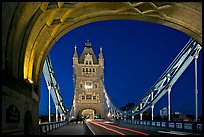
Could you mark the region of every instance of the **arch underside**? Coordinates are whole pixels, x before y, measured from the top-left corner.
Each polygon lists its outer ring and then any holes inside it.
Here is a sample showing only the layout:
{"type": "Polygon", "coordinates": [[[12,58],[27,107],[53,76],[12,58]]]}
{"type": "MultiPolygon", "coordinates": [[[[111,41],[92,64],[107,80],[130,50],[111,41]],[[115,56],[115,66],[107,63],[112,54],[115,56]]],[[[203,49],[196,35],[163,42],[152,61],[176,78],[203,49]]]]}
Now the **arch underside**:
{"type": "Polygon", "coordinates": [[[93,119],[95,115],[96,111],[96,110],[91,108],[87,108],[82,110],[80,115],[84,117],[85,118],[89,118],[93,119]]]}
{"type": "MultiPolygon", "coordinates": [[[[49,2],[30,2],[28,3],[17,3],[13,6],[15,10],[11,11],[10,16],[3,22],[10,22],[10,26],[3,23],[2,32],[7,35],[2,37],[3,41],[2,69],[7,71],[14,77],[18,79],[28,79],[32,81],[36,87],[36,93],[39,93],[40,78],[41,76],[43,64],[46,57],[53,45],[64,35],[75,28],[92,22],[108,20],[138,20],[156,23],[176,29],[192,37],[202,45],[202,2],[49,2]]],[[[5,9],[13,4],[4,3],[2,8],[5,9]]],[[[6,11],[2,13],[4,20],[4,16],[7,16],[6,11]]]]}

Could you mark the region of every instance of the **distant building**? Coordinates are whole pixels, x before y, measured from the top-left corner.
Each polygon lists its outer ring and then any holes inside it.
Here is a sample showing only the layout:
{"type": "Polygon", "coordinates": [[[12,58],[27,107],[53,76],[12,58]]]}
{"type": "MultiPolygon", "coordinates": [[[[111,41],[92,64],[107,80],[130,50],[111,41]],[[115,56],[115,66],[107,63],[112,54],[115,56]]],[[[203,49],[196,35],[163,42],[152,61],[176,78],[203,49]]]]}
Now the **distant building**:
{"type": "Polygon", "coordinates": [[[78,57],[76,49],[76,45],[75,48],[73,59],[74,79],[75,88],[73,106],[75,106],[74,109],[75,118],[81,118],[79,117],[90,118],[100,118],[98,117],[104,118],[104,94],[103,89],[104,69],[104,60],[102,52],[102,48],[100,48],[99,58],[97,59],[95,55],[91,46],[91,44],[88,40],[85,44],[85,45],[84,49],[80,57],[78,57]]]}
{"type": "Polygon", "coordinates": [[[164,108],[160,110],[160,115],[161,117],[165,117],[168,116],[168,112],[166,107],[164,107],[164,108]]]}
{"type": "Polygon", "coordinates": [[[175,112],[172,114],[180,115],[182,113],[180,112],[175,112]]]}

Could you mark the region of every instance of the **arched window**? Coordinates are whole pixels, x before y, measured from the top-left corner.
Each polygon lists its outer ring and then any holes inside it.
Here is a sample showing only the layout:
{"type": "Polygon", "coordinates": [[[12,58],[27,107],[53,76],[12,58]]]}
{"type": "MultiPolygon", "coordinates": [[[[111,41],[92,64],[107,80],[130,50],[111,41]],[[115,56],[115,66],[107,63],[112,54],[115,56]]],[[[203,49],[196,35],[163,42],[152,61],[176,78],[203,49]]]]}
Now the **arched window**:
{"type": "Polygon", "coordinates": [[[92,98],[92,95],[88,94],[87,96],[86,94],[86,99],[89,100],[93,99],[92,98]]]}
{"type": "Polygon", "coordinates": [[[89,72],[93,71],[91,70],[93,69],[89,68],[89,72]]]}
{"type": "Polygon", "coordinates": [[[86,82],[85,85],[85,89],[89,89],[93,88],[93,86],[91,82],[86,82]]]}
{"type": "Polygon", "coordinates": [[[92,65],[92,61],[89,61],[89,65],[92,65]]]}
{"type": "Polygon", "coordinates": [[[83,84],[80,84],[80,88],[83,88],[83,84]]]}

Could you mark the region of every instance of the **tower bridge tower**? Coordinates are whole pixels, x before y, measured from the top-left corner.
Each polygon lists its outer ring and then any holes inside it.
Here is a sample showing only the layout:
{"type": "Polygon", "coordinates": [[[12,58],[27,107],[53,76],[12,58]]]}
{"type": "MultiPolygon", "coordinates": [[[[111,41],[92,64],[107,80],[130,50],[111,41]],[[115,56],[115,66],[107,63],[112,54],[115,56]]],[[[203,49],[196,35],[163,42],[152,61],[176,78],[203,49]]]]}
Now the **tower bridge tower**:
{"type": "Polygon", "coordinates": [[[74,110],[75,118],[77,117],[92,118],[96,117],[100,118],[104,118],[104,94],[103,89],[104,69],[104,60],[102,52],[102,48],[100,48],[99,58],[97,59],[91,46],[91,42],[87,41],[80,57],[78,58],[77,50],[76,49],[77,47],[75,45],[75,49],[73,57],[73,64],[75,89],[74,94],[74,110]]]}

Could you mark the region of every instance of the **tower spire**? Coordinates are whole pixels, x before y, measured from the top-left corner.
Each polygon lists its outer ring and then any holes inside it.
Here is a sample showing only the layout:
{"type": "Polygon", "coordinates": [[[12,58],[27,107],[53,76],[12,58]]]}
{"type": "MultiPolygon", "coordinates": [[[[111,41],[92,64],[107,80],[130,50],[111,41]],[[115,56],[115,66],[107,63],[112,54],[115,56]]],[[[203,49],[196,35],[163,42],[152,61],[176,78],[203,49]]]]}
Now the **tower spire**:
{"type": "Polygon", "coordinates": [[[103,58],[102,47],[100,47],[100,48],[99,59],[105,59],[103,58]]]}
{"type": "Polygon", "coordinates": [[[75,47],[74,56],[76,58],[78,58],[78,55],[76,50],[77,46],[75,44],[74,49],[75,47]]]}

